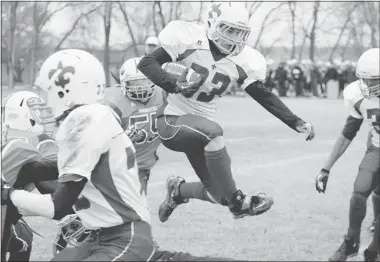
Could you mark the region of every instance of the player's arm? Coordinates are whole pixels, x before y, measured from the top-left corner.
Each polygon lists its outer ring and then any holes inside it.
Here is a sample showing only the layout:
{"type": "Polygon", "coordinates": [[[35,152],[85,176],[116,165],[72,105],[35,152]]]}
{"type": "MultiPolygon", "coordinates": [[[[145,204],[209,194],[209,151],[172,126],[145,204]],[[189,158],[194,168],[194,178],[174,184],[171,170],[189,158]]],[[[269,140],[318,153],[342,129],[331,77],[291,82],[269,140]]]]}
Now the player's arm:
{"type": "Polygon", "coordinates": [[[162,70],[162,65],[169,62],[174,62],[178,60],[181,54],[184,54],[190,41],[189,36],[186,36],[186,25],[181,21],[172,21],[160,32],[159,37],[158,36],[161,46],[152,53],[142,58],[137,66],[140,71],[146,76],[156,85],[160,87],[169,93],[179,93],[180,91],[177,84],[177,80],[163,69],[162,70]]]}
{"type": "Polygon", "coordinates": [[[345,127],[344,128],[342,132],[339,136],[334,145],[329,157],[328,158],[325,163],[323,169],[329,171],[330,171],[338,159],[342,156],[349,146],[359,130],[361,125],[363,121],[363,119],[358,119],[352,116],[349,116],[346,121],[345,127]]]}
{"type": "Polygon", "coordinates": [[[297,116],[280,100],[278,96],[277,96],[267,89],[263,85],[262,81],[257,80],[245,88],[245,91],[264,108],[291,128],[298,132],[297,127],[305,123],[302,119],[297,116]]]}

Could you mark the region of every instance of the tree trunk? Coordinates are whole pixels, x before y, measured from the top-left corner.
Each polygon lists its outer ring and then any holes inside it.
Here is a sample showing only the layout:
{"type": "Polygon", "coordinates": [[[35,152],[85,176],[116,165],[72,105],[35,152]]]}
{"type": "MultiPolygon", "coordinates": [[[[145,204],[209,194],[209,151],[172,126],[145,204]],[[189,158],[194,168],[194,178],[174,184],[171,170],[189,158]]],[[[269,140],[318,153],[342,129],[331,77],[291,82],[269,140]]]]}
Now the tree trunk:
{"type": "Polygon", "coordinates": [[[320,2],[319,0],[315,2],[313,12],[313,23],[312,28],[310,34],[310,42],[309,57],[311,61],[314,61],[315,49],[316,32],[316,28],[318,21],[318,16],[320,4],[320,2]]]}
{"type": "Polygon", "coordinates": [[[126,9],[123,7],[121,2],[118,2],[118,4],[123,15],[124,19],[129,31],[131,37],[133,48],[136,57],[137,56],[138,56],[137,42],[134,35],[129,19],[126,9]]]}
{"type": "Polygon", "coordinates": [[[295,59],[296,54],[296,35],[295,20],[296,2],[292,1],[289,1],[288,3],[291,15],[292,25],[292,46],[291,55],[291,59],[295,59]]]}
{"type": "Polygon", "coordinates": [[[103,18],[104,20],[105,39],[104,48],[104,57],[103,61],[106,78],[106,87],[108,87],[110,82],[110,73],[109,66],[110,68],[109,61],[109,54],[110,50],[109,45],[110,36],[111,24],[112,6],[112,2],[105,2],[105,10],[103,18]]]}
{"type": "Polygon", "coordinates": [[[156,15],[156,2],[154,2],[152,6],[153,24],[154,30],[157,37],[159,35],[159,31],[157,26],[156,15]]]}
{"type": "Polygon", "coordinates": [[[15,59],[15,43],[14,45],[15,39],[16,24],[17,22],[16,17],[16,13],[18,2],[11,2],[10,5],[10,23],[9,38],[9,42],[8,44],[9,48],[8,69],[9,67],[8,74],[8,88],[13,90],[14,86],[14,79],[15,59]]]}

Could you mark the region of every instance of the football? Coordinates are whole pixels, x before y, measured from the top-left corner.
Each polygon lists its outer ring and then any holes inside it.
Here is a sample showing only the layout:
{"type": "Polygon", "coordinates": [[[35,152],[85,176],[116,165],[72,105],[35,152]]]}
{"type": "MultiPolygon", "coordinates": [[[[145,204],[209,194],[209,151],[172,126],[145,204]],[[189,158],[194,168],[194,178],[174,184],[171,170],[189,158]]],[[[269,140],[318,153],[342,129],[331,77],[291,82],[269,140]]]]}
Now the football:
{"type": "Polygon", "coordinates": [[[163,65],[163,69],[168,73],[179,81],[183,81],[186,80],[187,82],[191,82],[197,80],[200,76],[199,74],[195,72],[192,68],[189,68],[185,66],[178,63],[171,62],[163,65]],[[184,73],[188,68],[188,71],[186,75],[185,76],[183,75],[184,73]]]}

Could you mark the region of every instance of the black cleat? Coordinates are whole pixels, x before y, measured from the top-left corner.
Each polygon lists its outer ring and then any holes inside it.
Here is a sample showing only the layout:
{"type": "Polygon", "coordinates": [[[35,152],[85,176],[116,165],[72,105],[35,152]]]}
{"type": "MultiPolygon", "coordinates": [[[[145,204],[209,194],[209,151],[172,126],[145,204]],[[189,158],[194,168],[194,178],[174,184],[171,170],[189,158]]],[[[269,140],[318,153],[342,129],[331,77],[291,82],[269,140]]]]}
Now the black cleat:
{"type": "Polygon", "coordinates": [[[252,197],[245,195],[239,190],[234,197],[232,203],[229,208],[235,219],[242,218],[246,216],[254,216],[262,214],[270,209],[274,202],[273,198],[262,193],[256,196],[252,196],[252,197]]]}
{"type": "Polygon", "coordinates": [[[161,205],[159,207],[159,213],[158,211],[160,221],[162,222],[166,222],[176,207],[181,204],[190,202],[188,198],[182,198],[179,194],[179,188],[180,184],[185,183],[185,180],[183,178],[174,176],[170,176],[167,180],[167,195],[165,199],[161,205]]]}
{"type": "Polygon", "coordinates": [[[357,255],[359,250],[360,244],[359,242],[355,242],[355,241],[345,236],[344,241],[341,245],[339,249],[330,257],[328,261],[346,261],[348,257],[352,257],[357,255]]]}
{"type": "Polygon", "coordinates": [[[364,252],[364,261],[367,262],[367,261],[370,262],[376,262],[380,261],[379,253],[377,252],[371,251],[367,249],[364,252]]]}

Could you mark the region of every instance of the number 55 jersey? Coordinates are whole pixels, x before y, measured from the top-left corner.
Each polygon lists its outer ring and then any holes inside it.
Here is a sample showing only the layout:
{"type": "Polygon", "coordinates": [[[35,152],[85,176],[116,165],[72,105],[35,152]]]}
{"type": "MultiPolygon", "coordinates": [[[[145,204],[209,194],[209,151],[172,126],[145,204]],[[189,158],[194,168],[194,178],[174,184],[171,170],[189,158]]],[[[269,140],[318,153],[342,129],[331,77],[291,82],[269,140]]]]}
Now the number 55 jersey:
{"type": "Polygon", "coordinates": [[[166,96],[165,91],[155,85],[155,91],[152,97],[145,103],[134,101],[125,96],[120,88],[114,87],[109,87],[105,95],[105,100],[112,103],[120,109],[122,113],[122,124],[124,131],[129,126],[133,125],[137,128],[142,130],[144,134],[144,141],[133,143],[136,150],[136,156],[139,169],[148,170],[152,169],[158,159],[156,152],[161,143],[156,128],[156,116],[158,107],[163,104],[166,96]]]}
{"type": "Polygon", "coordinates": [[[236,56],[214,57],[210,50],[209,42],[204,27],[183,21],[171,21],[160,33],[159,38],[161,46],[171,57],[173,61],[192,69],[202,76],[201,88],[190,98],[186,98],[180,94],[169,94],[167,101],[169,102],[164,111],[164,115],[178,115],[193,114],[204,117],[212,120],[216,112],[216,102],[218,98],[222,96],[229,87],[238,84],[244,89],[250,84],[258,80],[264,81],[266,74],[266,62],[264,57],[256,50],[246,45],[242,51],[236,56]]]}
{"type": "Polygon", "coordinates": [[[359,119],[363,119],[368,122],[371,131],[372,137],[371,141],[372,145],[378,148],[380,147],[380,138],[379,140],[380,132],[380,97],[375,97],[368,99],[364,98],[359,87],[358,81],[355,81],[347,86],[344,91],[344,98],[345,104],[349,111],[352,117],[359,119]]]}

